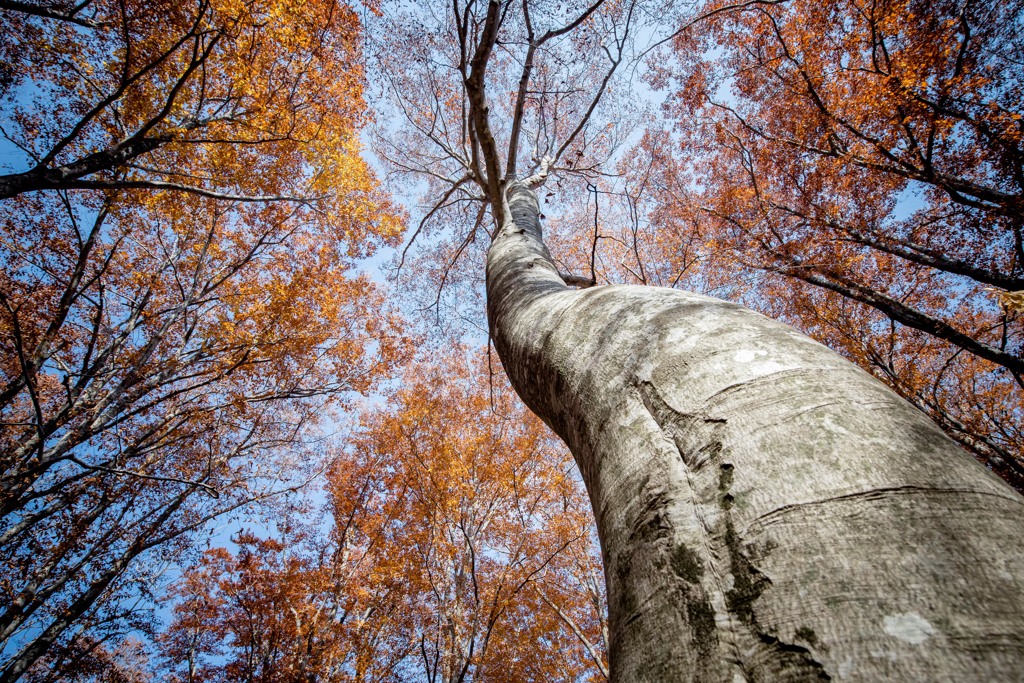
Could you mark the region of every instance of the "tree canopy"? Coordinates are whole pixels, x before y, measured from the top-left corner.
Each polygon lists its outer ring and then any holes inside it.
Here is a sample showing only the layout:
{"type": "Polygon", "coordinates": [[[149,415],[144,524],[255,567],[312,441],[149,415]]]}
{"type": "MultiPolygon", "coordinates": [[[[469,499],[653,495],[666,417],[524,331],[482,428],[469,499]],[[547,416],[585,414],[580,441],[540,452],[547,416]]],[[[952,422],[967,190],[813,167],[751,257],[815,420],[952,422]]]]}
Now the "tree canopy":
{"type": "Polygon", "coordinates": [[[359,152],[358,134],[368,117],[361,95],[360,27],[353,9],[334,3],[306,4],[93,2],[79,6],[3,6],[3,127],[9,171],[3,176],[0,395],[2,430],[0,529],[3,603],[0,607],[1,681],[16,680],[44,656],[144,626],[134,608],[153,591],[168,562],[177,561],[214,517],[295,489],[317,469],[303,462],[324,410],[374,386],[401,356],[396,319],[389,314],[376,284],[353,270],[355,259],[396,238],[401,222],[359,152]]]}
{"type": "Polygon", "coordinates": [[[485,252],[535,194],[544,236],[533,264],[573,288],[634,284],[686,289],[739,302],[791,324],[858,364],[916,406],[985,466],[1024,491],[1024,224],[1021,2],[977,3],[967,0],[710,0],[488,0],[421,3],[323,0],[4,0],[0,2],[0,619],[0,680],[148,681],[159,673],[178,681],[601,680],[608,678],[609,633],[600,563],[583,484],[597,474],[575,471],[559,440],[515,397],[537,392],[556,404],[597,399],[504,376],[492,345],[501,304],[486,292],[485,252]]]}

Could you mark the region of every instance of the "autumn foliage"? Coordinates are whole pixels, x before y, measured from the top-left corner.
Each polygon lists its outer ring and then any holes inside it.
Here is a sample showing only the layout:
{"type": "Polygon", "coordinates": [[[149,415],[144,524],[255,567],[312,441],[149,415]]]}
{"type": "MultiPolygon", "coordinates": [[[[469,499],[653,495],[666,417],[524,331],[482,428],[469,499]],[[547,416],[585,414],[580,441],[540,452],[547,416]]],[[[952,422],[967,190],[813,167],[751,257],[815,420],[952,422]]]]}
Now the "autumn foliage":
{"type": "Polygon", "coordinates": [[[361,265],[382,247],[396,247],[406,222],[362,157],[360,136],[373,119],[364,100],[366,54],[402,126],[380,128],[375,150],[392,173],[422,184],[428,196],[407,244],[428,250],[399,255],[425,305],[437,312],[483,312],[480,261],[501,221],[505,187],[517,175],[541,191],[547,242],[571,286],[624,282],[685,287],[740,301],[795,324],[892,386],[990,467],[1024,491],[1024,148],[1022,0],[983,4],[948,0],[727,0],[658,6],[635,2],[404,4],[384,13],[375,0],[355,6],[334,0],[1,0],[0,10],[0,681],[431,681],[598,681],[608,678],[603,584],[588,505],[566,451],[485,360],[454,342],[413,355],[408,328],[361,265]],[[622,81],[642,72],[668,91],[669,130],[650,129],[633,155],[619,154],[647,118],[622,81]],[[234,533],[230,547],[202,547],[201,533],[258,505],[276,528],[234,533]],[[679,19],[679,29],[647,69],[629,58],[642,36],[679,19]],[[335,434],[358,394],[372,396],[351,432],[335,434]],[[167,629],[152,614],[158,602],[171,614],[167,629]],[[368,39],[360,12],[379,28],[368,39]]]}
{"type": "Polygon", "coordinates": [[[1015,301],[1024,287],[1021,208],[1024,195],[1020,61],[1024,52],[1017,27],[1021,3],[967,3],[924,0],[704,3],[673,40],[675,61],[660,69],[656,77],[674,91],[667,109],[678,124],[673,134],[648,136],[659,207],[655,217],[660,258],[699,277],[705,289],[737,298],[790,321],[850,357],[930,414],[948,433],[1018,487],[1024,482],[1021,411],[1024,364],[1024,312],[1015,301]]]}
{"type": "Polygon", "coordinates": [[[354,259],[393,239],[402,224],[359,154],[358,132],[367,119],[361,91],[359,22],[353,9],[333,2],[94,2],[73,8],[61,4],[3,7],[3,128],[11,171],[1,177],[0,420],[0,681],[16,680],[32,667],[44,678],[81,663],[67,653],[99,652],[126,631],[151,627],[138,613],[167,563],[188,557],[193,538],[212,518],[296,488],[312,473],[316,453],[308,446],[328,411],[387,375],[400,351],[396,325],[373,282],[352,272],[354,259]]]}
{"type": "Polygon", "coordinates": [[[569,457],[542,424],[522,407],[509,388],[477,361],[469,365],[457,354],[442,365],[420,364],[405,375],[402,388],[390,395],[387,405],[366,412],[348,450],[339,453],[327,481],[331,527],[326,541],[311,529],[283,528],[281,540],[262,540],[250,534],[238,537],[239,551],[211,550],[178,586],[175,620],[164,639],[166,655],[180,680],[329,681],[427,680],[560,681],[596,680],[604,675],[603,601],[599,559],[594,556],[588,509],[569,457]]]}

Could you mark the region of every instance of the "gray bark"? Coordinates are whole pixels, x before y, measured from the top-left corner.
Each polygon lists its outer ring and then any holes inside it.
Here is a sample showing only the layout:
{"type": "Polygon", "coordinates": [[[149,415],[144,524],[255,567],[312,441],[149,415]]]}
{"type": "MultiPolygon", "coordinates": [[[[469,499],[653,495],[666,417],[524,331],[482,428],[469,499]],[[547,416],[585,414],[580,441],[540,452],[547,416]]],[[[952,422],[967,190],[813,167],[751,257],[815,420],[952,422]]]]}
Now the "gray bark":
{"type": "Polygon", "coordinates": [[[578,462],[593,505],[602,546],[609,597],[612,681],[1019,681],[1024,677],[1024,500],[957,447],[920,412],[856,366],[790,328],[735,305],[699,295],[658,288],[619,285],[572,291],[564,285],[542,242],[536,196],[522,183],[511,183],[503,223],[489,250],[487,281],[491,333],[505,368],[522,399],[565,440],[578,462]]]}

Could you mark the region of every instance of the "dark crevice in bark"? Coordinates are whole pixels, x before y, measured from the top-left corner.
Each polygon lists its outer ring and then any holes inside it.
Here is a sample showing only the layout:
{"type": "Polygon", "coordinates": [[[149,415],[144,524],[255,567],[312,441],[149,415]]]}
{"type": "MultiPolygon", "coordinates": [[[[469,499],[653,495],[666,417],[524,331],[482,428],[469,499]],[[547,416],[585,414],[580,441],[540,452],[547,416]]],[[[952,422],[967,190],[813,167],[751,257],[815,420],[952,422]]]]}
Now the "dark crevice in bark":
{"type": "MultiPolygon", "coordinates": [[[[641,509],[634,522],[629,539],[634,550],[631,557],[618,565],[618,585],[623,588],[624,628],[644,617],[653,600],[663,604],[667,598],[685,624],[688,632],[688,653],[682,665],[692,673],[692,680],[699,683],[719,681],[719,637],[714,608],[701,580],[705,573],[705,562],[700,553],[684,544],[677,544],[677,534],[671,523],[669,510],[678,503],[666,489],[651,484],[651,477],[644,477],[637,497],[644,501],[641,509]],[[673,577],[663,584],[669,589],[666,593],[654,592],[643,602],[639,602],[631,591],[633,573],[644,566],[673,577]]],[[[657,672],[652,670],[650,680],[656,680],[657,672]]]]}
{"type": "Polygon", "coordinates": [[[696,474],[709,464],[717,461],[720,457],[722,446],[720,435],[727,420],[712,417],[706,414],[688,414],[677,411],[666,402],[651,382],[644,381],[639,383],[641,397],[648,411],[679,452],[681,460],[691,474],[696,474]],[[691,445],[694,441],[701,445],[694,451],[691,445]]]}
{"type": "Polygon", "coordinates": [[[726,608],[741,621],[755,630],[758,630],[756,617],[754,611],[754,604],[765,590],[771,586],[772,581],[756,568],[747,556],[737,535],[730,512],[733,500],[729,493],[724,493],[721,498],[725,521],[723,538],[729,557],[730,570],[733,577],[733,587],[725,592],[726,608]]]}
{"type": "MultiPolygon", "coordinates": [[[[699,583],[704,576],[705,562],[715,567],[717,553],[712,549],[724,546],[728,566],[718,566],[711,574],[716,577],[732,574],[732,587],[727,589],[716,579],[718,589],[724,593],[726,608],[735,619],[736,635],[742,644],[733,654],[733,659],[749,682],[782,683],[830,681],[831,677],[807,647],[783,642],[760,623],[756,611],[756,603],[763,592],[771,587],[772,581],[756,567],[737,532],[732,518],[734,465],[725,460],[723,443],[727,421],[704,413],[690,414],[675,410],[664,400],[653,383],[642,381],[637,384],[643,402],[652,418],[678,452],[694,493],[693,507],[707,535],[705,543],[710,550],[704,558],[685,545],[677,546],[671,556],[670,565],[674,573],[688,583],[699,583]],[[714,501],[722,513],[715,524],[708,524],[698,506],[714,501]]],[[[694,649],[709,656],[718,656],[718,627],[714,610],[703,590],[683,593],[694,649]]],[[[759,551],[767,554],[773,549],[767,545],[759,551]]],[[[652,499],[649,509],[658,507],[652,499]]],[[[649,512],[644,518],[650,524],[649,512]]]]}
{"type": "Polygon", "coordinates": [[[703,561],[694,551],[684,544],[680,544],[676,548],[671,555],[670,564],[674,573],[688,583],[699,584],[704,572],[704,568],[703,561]]]}
{"type": "MultiPolygon", "coordinates": [[[[770,633],[759,621],[755,606],[762,593],[772,586],[771,580],[756,568],[736,531],[732,516],[733,497],[731,491],[733,476],[733,465],[724,462],[720,466],[720,502],[725,522],[724,540],[728,553],[734,586],[725,594],[727,608],[747,627],[757,640],[757,647],[740,661],[741,666],[750,683],[796,683],[833,680],[821,663],[816,660],[808,649],[798,645],[786,643],[770,633]]],[[[771,553],[772,547],[764,547],[761,552],[771,553]]]]}
{"type": "Polygon", "coordinates": [[[758,633],[759,638],[765,648],[753,654],[749,661],[755,666],[749,671],[749,680],[753,683],[810,683],[833,680],[820,663],[814,659],[810,651],[802,646],[782,642],[777,638],[764,633],[758,633]]]}
{"type": "MultiPolygon", "coordinates": [[[[702,591],[699,595],[689,596],[686,605],[686,618],[691,631],[691,637],[690,646],[697,655],[700,661],[709,663],[718,657],[719,641],[714,608],[702,591]]],[[[694,681],[715,680],[709,672],[714,670],[709,667],[700,669],[694,677],[694,681]]]]}
{"type": "Polygon", "coordinates": [[[720,627],[716,620],[716,611],[707,591],[721,591],[724,587],[720,585],[721,572],[715,568],[714,530],[700,511],[700,497],[696,490],[701,484],[698,472],[721,453],[721,441],[714,438],[724,422],[707,416],[681,413],[667,404],[653,383],[639,380],[636,384],[641,401],[655,424],[676,451],[688,482],[691,498],[687,503],[698,520],[703,533],[703,539],[694,549],[681,542],[670,552],[669,563],[671,571],[682,580],[684,588],[680,591],[686,623],[689,630],[689,646],[698,658],[691,668],[694,682],[722,680],[720,627]],[[704,444],[694,452],[687,443],[704,444]],[[705,573],[705,566],[712,570],[705,573]]]}

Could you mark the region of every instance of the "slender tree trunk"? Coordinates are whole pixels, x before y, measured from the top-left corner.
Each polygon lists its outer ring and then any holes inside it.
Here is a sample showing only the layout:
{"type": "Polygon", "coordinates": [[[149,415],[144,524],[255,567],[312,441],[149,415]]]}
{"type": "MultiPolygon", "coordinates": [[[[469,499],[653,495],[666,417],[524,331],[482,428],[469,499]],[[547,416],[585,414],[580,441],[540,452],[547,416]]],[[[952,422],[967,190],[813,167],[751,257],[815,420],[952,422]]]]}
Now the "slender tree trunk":
{"type": "Polygon", "coordinates": [[[507,191],[509,214],[489,250],[487,281],[491,333],[505,368],[523,400],[565,440],[577,460],[592,501],[602,544],[609,599],[612,681],[1011,681],[1024,673],[1024,499],[966,455],[918,410],[844,359],[788,327],[730,303],[662,288],[613,286],[571,291],[561,281],[541,239],[536,196],[525,185],[513,182],[507,191]]]}

